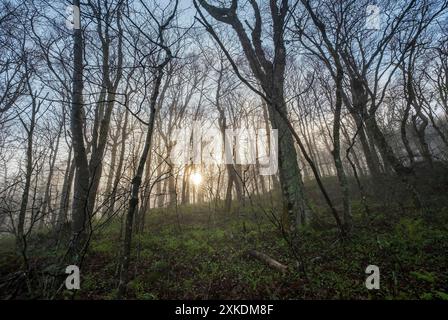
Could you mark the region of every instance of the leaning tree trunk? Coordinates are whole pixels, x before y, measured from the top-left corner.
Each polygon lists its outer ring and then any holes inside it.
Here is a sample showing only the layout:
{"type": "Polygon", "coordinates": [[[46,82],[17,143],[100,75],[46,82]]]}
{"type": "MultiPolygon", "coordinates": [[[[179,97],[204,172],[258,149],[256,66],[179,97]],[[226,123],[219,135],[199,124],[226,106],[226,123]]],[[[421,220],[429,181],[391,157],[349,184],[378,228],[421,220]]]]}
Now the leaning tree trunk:
{"type": "Polygon", "coordinates": [[[152,137],[153,135],[157,100],[163,75],[163,69],[170,59],[169,55],[162,64],[158,68],[153,90],[150,101],[150,114],[143,152],[142,152],[134,178],[132,179],[131,190],[131,196],[129,201],[129,205],[126,217],[122,255],[120,261],[120,275],[117,295],[117,299],[123,298],[126,293],[126,289],[128,281],[128,273],[130,260],[132,237],[132,230],[135,212],[136,212],[139,201],[140,186],[141,186],[144,169],[152,143],[152,137]]]}
{"type": "MultiPolygon", "coordinates": [[[[366,133],[365,123],[364,125],[363,117],[366,113],[367,107],[367,96],[361,81],[358,79],[352,77],[350,81],[353,104],[351,108],[349,108],[350,113],[355,122],[356,126],[359,131],[359,136],[361,144],[369,171],[374,180],[377,181],[381,173],[380,162],[374,144],[369,145],[368,137],[366,133]]],[[[351,104],[347,103],[347,107],[351,104]]]]}

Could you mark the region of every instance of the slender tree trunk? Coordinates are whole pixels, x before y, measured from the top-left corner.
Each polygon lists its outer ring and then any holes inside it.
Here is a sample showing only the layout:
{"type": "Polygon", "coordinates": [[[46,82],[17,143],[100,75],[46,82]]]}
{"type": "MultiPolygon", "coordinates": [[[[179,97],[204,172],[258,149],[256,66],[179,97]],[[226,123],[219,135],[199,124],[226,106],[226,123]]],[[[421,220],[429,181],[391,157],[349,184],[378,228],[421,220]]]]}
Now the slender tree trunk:
{"type": "Polygon", "coordinates": [[[111,199],[113,184],[115,169],[117,158],[118,147],[119,145],[118,141],[118,137],[120,133],[120,130],[118,130],[117,135],[112,144],[111,155],[111,161],[107,180],[106,184],[105,195],[105,203],[103,211],[105,213],[109,210],[111,199]]]}
{"type": "Polygon", "coordinates": [[[73,179],[75,171],[75,164],[73,159],[72,161],[72,153],[73,149],[70,145],[67,161],[67,164],[64,177],[63,186],[61,193],[61,199],[59,207],[59,212],[56,224],[57,232],[61,231],[64,224],[66,223],[67,219],[71,189],[73,183],[73,179]]]}
{"type": "Polygon", "coordinates": [[[22,195],[19,215],[19,219],[17,229],[17,247],[20,251],[23,249],[24,233],[25,221],[31,183],[32,174],[33,170],[33,140],[35,125],[36,107],[36,103],[33,97],[33,107],[30,127],[27,131],[27,143],[26,160],[25,179],[25,183],[22,195]]]}
{"type": "MultiPolygon", "coordinates": [[[[104,107],[102,102],[104,98],[100,97],[99,104],[99,116],[96,120],[99,129],[98,138],[93,140],[93,145],[91,158],[89,163],[90,183],[88,197],[88,213],[94,214],[96,200],[102,174],[103,166],[102,162],[106,149],[111,119],[115,102],[117,88],[122,76],[122,67],[123,59],[122,46],[123,32],[121,26],[121,13],[122,7],[117,7],[117,16],[118,42],[117,47],[118,53],[115,79],[112,81],[110,77],[110,35],[105,31],[110,29],[106,28],[104,32],[98,31],[101,41],[102,55],[102,66],[103,88],[105,88],[107,93],[106,98],[106,107],[104,111],[100,109],[104,107]]],[[[112,13],[107,14],[112,15],[112,13]]]]}
{"type": "MultiPolygon", "coordinates": [[[[42,203],[41,221],[40,219],[39,229],[43,228],[45,224],[45,218],[48,214],[47,209],[51,212],[51,186],[53,178],[54,168],[56,160],[59,147],[60,137],[63,128],[63,124],[61,123],[59,130],[57,134],[56,141],[54,148],[52,147],[50,158],[49,174],[48,175],[45,191],[43,205],[42,203]]],[[[50,224],[54,225],[54,221],[55,215],[53,215],[52,223],[50,224]]]]}
{"type": "MultiPolygon", "coordinates": [[[[189,178],[191,171],[191,165],[189,164],[185,165],[184,174],[182,182],[182,190],[181,203],[184,204],[188,204],[190,200],[190,193],[189,186],[190,186],[189,182],[189,178]]],[[[165,193],[164,191],[163,191],[162,192],[163,197],[165,193]]]]}
{"type": "MultiPolygon", "coordinates": [[[[73,40],[74,40],[73,55],[73,64],[74,68],[73,73],[72,103],[71,114],[71,125],[72,139],[74,154],[74,161],[76,169],[72,209],[73,218],[72,229],[72,238],[71,247],[73,255],[76,261],[80,249],[85,236],[87,222],[90,217],[90,213],[87,208],[89,184],[89,174],[87,156],[84,140],[83,88],[83,39],[81,25],[79,29],[74,29],[73,40]]],[[[74,0],[73,4],[78,7],[81,13],[80,0],[74,0]]]]}
{"type": "Polygon", "coordinates": [[[342,88],[343,74],[341,69],[337,68],[336,75],[336,96],[335,109],[333,129],[333,144],[334,148],[332,151],[333,156],[340,187],[342,192],[343,200],[343,212],[344,228],[346,232],[350,231],[352,227],[351,205],[350,202],[350,193],[348,184],[340,153],[340,128],[341,124],[342,100],[342,94],[343,86],[342,88]]]}
{"type": "MultiPolygon", "coordinates": [[[[351,78],[351,91],[353,103],[353,107],[349,109],[351,115],[354,120],[357,127],[359,131],[359,137],[369,171],[374,180],[377,180],[381,172],[380,162],[373,143],[369,145],[368,138],[366,134],[366,129],[364,124],[362,115],[366,113],[367,105],[366,107],[367,100],[367,96],[361,81],[355,78],[351,78]]],[[[349,103],[346,104],[349,106],[349,103]]]]}
{"type": "Polygon", "coordinates": [[[109,212],[112,213],[114,212],[114,209],[117,198],[117,194],[120,182],[122,175],[124,160],[125,150],[126,150],[127,130],[129,114],[129,110],[126,108],[123,125],[121,131],[122,133],[120,151],[120,155],[115,175],[114,180],[111,196],[111,200],[109,212]]]}
{"type": "MultiPolygon", "coordinates": [[[[158,207],[159,208],[163,207],[164,200],[164,196],[162,193],[162,189],[163,181],[158,181],[156,184],[156,196],[154,200],[154,207],[158,207]]],[[[163,172],[163,165],[159,165],[158,169],[157,170],[157,176],[160,177],[162,176],[163,172]]],[[[184,194],[182,190],[182,204],[184,201],[183,194],[184,194]]],[[[184,182],[185,178],[185,176],[183,180],[184,182]]]]}
{"type": "Polygon", "coordinates": [[[407,103],[402,120],[401,119],[400,132],[402,141],[408,156],[410,163],[411,167],[413,167],[414,166],[415,158],[411,147],[410,146],[409,140],[407,136],[407,124],[411,107],[411,103],[407,103]]]}
{"type": "Polygon", "coordinates": [[[383,133],[378,126],[376,121],[375,114],[369,115],[369,119],[366,124],[367,124],[369,130],[372,134],[378,148],[384,160],[388,162],[399,176],[405,176],[411,172],[408,167],[407,168],[398,160],[393,151],[393,150],[387,141],[383,133]]]}
{"type": "Polygon", "coordinates": [[[144,169],[152,144],[152,140],[156,111],[156,105],[163,75],[163,68],[168,63],[170,58],[168,57],[163,64],[158,67],[155,81],[150,101],[150,117],[147,130],[143,152],[142,153],[138,165],[137,170],[131,184],[131,197],[129,201],[129,205],[126,217],[125,230],[122,255],[120,261],[121,268],[117,295],[117,300],[125,297],[128,280],[128,274],[130,261],[132,237],[132,230],[134,217],[139,201],[140,186],[141,186],[144,169]]]}

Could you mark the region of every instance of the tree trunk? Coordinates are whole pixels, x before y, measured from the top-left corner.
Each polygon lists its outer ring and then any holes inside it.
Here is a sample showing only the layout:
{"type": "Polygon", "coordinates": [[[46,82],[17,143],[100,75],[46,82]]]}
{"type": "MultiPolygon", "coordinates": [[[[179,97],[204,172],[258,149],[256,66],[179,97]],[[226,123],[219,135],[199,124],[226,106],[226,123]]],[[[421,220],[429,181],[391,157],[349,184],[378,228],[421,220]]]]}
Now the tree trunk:
{"type": "MultiPolygon", "coordinates": [[[[71,250],[76,262],[83,241],[85,237],[86,226],[90,215],[87,204],[89,185],[89,174],[87,156],[84,140],[83,89],[83,39],[81,25],[79,29],[74,29],[73,64],[74,68],[73,73],[72,103],[71,114],[71,123],[72,141],[74,153],[74,161],[76,169],[72,210],[73,217],[71,250]]],[[[74,0],[73,4],[78,7],[81,13],[80,0],[74,0]]]]}
{"type": "Polygon", "coordinates": [[[284,205],[282,219],[288,232],[294,233],[298,225],[305,223],[306,216],[305,211],[305,203],[304,199],[302,178],[297,159],[297,154],[291,133],[283,118],[277,113],[282,112],[284,117],[286,117],[286,108],[284,103],[282,90],[278,90],[277,97],[273,99],[273,104],[268,106],[271,118],[272,128],[278,130],[278,152],[280,184],[284,205]]]}
{"type": "Polygon", "coordinates": [[[129,110],[126,108],[125,116],[123,125],[121,131],[122,133],[120,151],[120,155],[118,163],[116,170],[113,186],[111,196],[111,201],[110,205],[109,212],[113,214],[115,206],[119,184],[123,173],[122,170],[124,162],[124,158],[126,146],[127,134],[127,130],[129,114],[129,110]]]}
{"type": "Polygon", "coordinates": [[[111,199],[113,185],[114,175],[117,158],[118,147],[119,145],[118,140],[119,134],[120,136],[121,118],[118,122],[119,129],[117,131],[116,136],[113,141],[112,143],[111,156],[111,161],[107,180],[106,184],[104,205],[103,212],[103,213],[107,213],[109,210],[111,199]]]}
{"type": "Polygon", "coordinates": [[[17,228],[17,249],[22,251],[24,243],[24,232],[26,213],[28,205],[28,201],[31,183],[32,174],[33,170],[33,139],[35,126],[36,112],[36,103],[33,97],[32,107],[32,111],[30,128],[26,129],[27,133],[27,144],[26,159],[25,182],[24,189],[22,194],[18,225],[17,228]]]}
{"type": "Polygon", "coordinates": [[[333,144],[334,148],[332,151],[333,156],[340,187],[341,189],[343,201],[343,212],[344,228],[346,232],[350,231],[352,227],[351,205],[350,202],[350,193],[346,176],[343,166],[340,153],[340,129],[341,123],[342,101],[342,92],[343,88],[342,85],[343,78],[343,74],[341,69],[337,68],[336,75],[336,96],[335,109],[333,129],[333,144]]]}
{"type": "Polygon", "coordinates": [[[73,183],[73,179],[75,171],[75,164],[73,159],[72,161],[72,152],[73,148],[70,146],[67,160],[67,164],[64,177],[63,186],[61,193],[61,199],[59,207],[59,211],[57,220],[56,225],[56,231],[59,233],[62,229],[63,225],[66,223],[67,219],[71,189],[73,183]]]}
{"type": "MultiPolygon", "coordinates": [[[[377,180],[381,172],[380,166],[380,162],[377,154],[375,148],[374,144],[369,145],[368,138],[366,134],[366,129],[364,124],[362,115],[366,115],[367,105],[367,97],[363,86],[360,80],[353,78],[351,80],[351,90],[353,105],[353,107],[349,109],[351,115],[354,120],[358,130],[359,130],[359,136],[361,144],[369,171],[374,180],[377,180]]],[[[346,104],[349,106],[349,103],[346,104]]]]}
{"type": "Polygon", "coordinates": [[[271,267],[281,272],[286,272],[288,268],[284,265],[265,254],[261,252],[254,250],[249,250],[247,253],[248,255],[253,257],[261,261],[271,267]]]}
{"type": "MultiPolygon", "coordinates": [[[[270,10],[272,21],[272,39],[275,45],[272,62],[268,60],[262,45],[261,35],[262,27],[262,18],[260,10],[256,1],[251,1],[250,4],[255,14],[255,24],[252,30],[251,39],[247,35],[243,24],[236,13],[237,7],[237,2],[233,0],[231,6],[225,9],[213,6],[203,0],[199,0],[200,5],[214,18],[231,26],[236,33],[252,72],[258,80],[265,94],[264,98],[268,104],[270,119],[273,129],[278,129],[279,171],[283,202],[282,219],[287,232],[295,233],[297,225],[305,221],[305,205],[301,173],[298,166],[297,155],[289,124],[284,97],[284,82],[286,62],[286,50],[284,37],[286,18],[289,9],[287,1],[282,1],[281,6],[275,1],[270,1],[270,10]]],[[[208,25],[208,30],[217,40],[218,38],[212,27],[208,25]]],[[[205,19],[196,2],[193,3],[203,19],[205,19]]]]}
{"type": "Polygon", "coordinates": [[[126,217],[125,230],[122,255],[120,261],[121,268],[117,295],[117,300],[125,297],[128,280],[128,273],[130,261],[132,237],[132,231],[134,215],[137,209],[139,201],[140,186],[142,182],[142,177],[144,169],[152,143],[152,137],[153,135],[157,100],[163,75],[163,69],[170,59],[169,55],[162,64],[158,66],[157,73],[150,101],[150,116],[145,141],[144,148],[139,161],[136,173],[131,184],[131,197],[129,201],[129,205],[126,217]]]}
{"type": "MultiPolygon", "coordinates": [[[[50,209],[51,212],[51,202],[50,204],[51,198],[51,186],[53,178],[54,168],[56,160],[59,147],[60,137],[63,126],[62,121],[59,130],[57,134],[55,146],[51,148],[49,172],[47,180],[42,208],[40,224],[39,225],[39,229],[43,228],[45,224],[45,218],[47,215],[47,209],[50,209]]],[[[51,223],[54,227],[55,221],[55,216],[54,214],[51,223]]]]}

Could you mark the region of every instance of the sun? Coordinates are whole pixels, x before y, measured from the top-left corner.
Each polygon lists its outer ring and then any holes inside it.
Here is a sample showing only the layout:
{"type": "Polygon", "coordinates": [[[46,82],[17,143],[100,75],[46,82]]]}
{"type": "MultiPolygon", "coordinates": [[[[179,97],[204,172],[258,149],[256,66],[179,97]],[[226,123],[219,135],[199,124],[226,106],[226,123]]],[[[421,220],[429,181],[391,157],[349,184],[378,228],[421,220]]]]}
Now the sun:
{"type": "Polygon", "coordinates": [[[202,180],[202,176],[199,172],[195,172],[190,175],[190,176],[192,183],[197,186],[201,184],[202,180]]]}

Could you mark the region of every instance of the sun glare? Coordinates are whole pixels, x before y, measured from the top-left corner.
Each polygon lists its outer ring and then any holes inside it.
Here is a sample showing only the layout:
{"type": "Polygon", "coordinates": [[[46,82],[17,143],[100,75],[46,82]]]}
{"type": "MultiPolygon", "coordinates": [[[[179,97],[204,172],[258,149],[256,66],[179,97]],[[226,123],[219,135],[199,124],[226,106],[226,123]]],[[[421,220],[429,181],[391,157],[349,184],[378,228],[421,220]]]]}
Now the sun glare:
{"type": "Polygon", "coordinates": [[[193,184],[197,186],[201,184],[202,180],[202,175],[200,173],[196,172],[195,172],[191,174],[190,177],[193,183],[193,184]]]}

